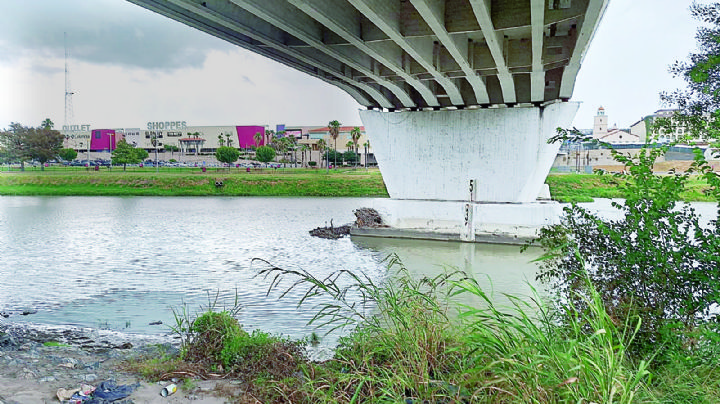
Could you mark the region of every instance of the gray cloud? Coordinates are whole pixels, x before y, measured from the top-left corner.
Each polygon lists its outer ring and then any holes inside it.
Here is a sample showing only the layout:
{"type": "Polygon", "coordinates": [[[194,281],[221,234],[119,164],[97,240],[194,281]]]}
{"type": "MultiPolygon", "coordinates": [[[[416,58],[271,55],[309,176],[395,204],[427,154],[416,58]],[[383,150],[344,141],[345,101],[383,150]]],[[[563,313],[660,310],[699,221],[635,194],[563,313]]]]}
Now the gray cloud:
{"type": "Polygon", "coordinates": [[[0,61],[7,62],[29,53],[60,57],[64,57],[64,32],[67,32],[67,42],[71,58],[93,63],[152,69],[169,70],[185,67],[201,67],[209,50],[229,50],[234,46],[199,31],[122,0],[3,0],[0,4],[0,61]]]}

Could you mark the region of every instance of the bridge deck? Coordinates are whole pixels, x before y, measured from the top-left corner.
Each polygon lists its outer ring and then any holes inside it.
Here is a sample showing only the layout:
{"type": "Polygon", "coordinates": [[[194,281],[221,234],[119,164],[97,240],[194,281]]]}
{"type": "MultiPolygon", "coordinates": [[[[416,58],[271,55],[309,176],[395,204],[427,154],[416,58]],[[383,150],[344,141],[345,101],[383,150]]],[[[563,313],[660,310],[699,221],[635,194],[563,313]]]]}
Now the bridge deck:
{"type": "Polygon", "coordinates": [[[387,110],[525,104],[541,105],[546,102],[570,99],[581,62],[609,0],[127,0],[304,72],[341,88],[366,107],[387,110]]]}

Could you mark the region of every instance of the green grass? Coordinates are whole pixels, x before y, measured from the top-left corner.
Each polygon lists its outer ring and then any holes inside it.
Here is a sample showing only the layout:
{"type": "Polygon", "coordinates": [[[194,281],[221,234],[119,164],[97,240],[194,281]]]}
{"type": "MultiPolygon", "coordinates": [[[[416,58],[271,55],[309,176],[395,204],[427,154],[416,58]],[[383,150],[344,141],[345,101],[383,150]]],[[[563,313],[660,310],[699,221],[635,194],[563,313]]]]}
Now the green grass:
{"type": "Polygon", "coordinates": [[[333,170],[328,174],[323,170],[282,169],[274,170],[255,170],[249,173],[235,169],[212,169],[204,173],[196,169],[165,169],[159,173],[153,171],[137,171],[125,172],[115,167],[112,172],[106,169],[97,172],[61,169],[42,172],[34,171],[5,173],[0,176],[0,195],[92,196],[294,196],[367,197],[388,197],[381,175],[378,170],[333,170]],[[222,181],[223,187],[215,187],[217,181],[222,181]]]}
{"type": "MultiPolygon", "coordinates": [[[[588,174],[552,174],[547,177],[546,182],[549,186],[551,195],[553,199],[561,202],[591,202],[596,198],[623,198],[622,190],[619,187],[626,181],[621,177],[617,177],[611,174],[600,175],[588,174]]],[[[702,201],[704,202],[713,201],[712,198],[704,194],[704,190],[708,189],[708,185],[704,180],[697,178],[691,178],[688,183],[687,190],[680,194],[684,201],[702,201]]]]}
{"type": "Polygon", "coordinates": [[[284,270],[268,264],[258,273],[270,282],[270,291],[288,279],[291,286],[283,295],[301,296],[298,305],[313,304],[315,296],[322,295],[333,298],[332,303],[315,306],[316,313],[310,324],[347,330],[332,359],[322,362],[310,362],[298,348],[309,341],[292,341],[256,331],[250,334],[240,331],[233,318],[238,312],[202,313],[181,328],[186,331],[182,358],[151,358],[135,362],[128,368],[154,380],[162,373],[164,377],[193,374],[199,377],[219,377],[235,380],[242,385],[240,396],[230,397],[231,402],[298,403],[564,403],[715,403],[720,395],[720,372],[717,365],[720,352],[714,343],[701,350],[682,349],[673,361],[658,363],[629,356],[626,349],[633,340],[637,329],[632,320],[614,318],[607,313],[597,293],[592,294],[587,303],[592,309],[576,316],[566,316],[569,323],[559,323],[555,312],[544,304],[538,296],[507,296],[511,304],[500,308],[477,281],[463,272],[451,270],[431,278],[416,278],[394,258],[390,259],[387,282],[376,284],[365,275],[340,270],[320,280],[306,271],[284,270]],[[234,354],[222,356],[223,349],[234,354]]]}

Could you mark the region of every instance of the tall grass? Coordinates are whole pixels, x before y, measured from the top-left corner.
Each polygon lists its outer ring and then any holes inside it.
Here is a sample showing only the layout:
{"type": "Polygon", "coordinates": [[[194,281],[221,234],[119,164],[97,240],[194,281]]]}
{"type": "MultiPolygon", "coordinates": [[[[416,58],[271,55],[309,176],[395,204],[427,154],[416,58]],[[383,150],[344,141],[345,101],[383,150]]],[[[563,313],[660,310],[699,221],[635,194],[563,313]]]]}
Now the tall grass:
{"type": "Polygon", "coordinates": [[[351,333],[342,339],[333,359],[325,363],[307,365],[302,392],[303,402],[323,403],[400,402],[553,403],[565,402],[630,403],[646,397],[647,363],[631,364],[626,356],[625,348],[635,334],[623,332],[634,328],[614,323],[596,296],[588,303],[594,309],[585,317],[575,316],[570,324],[558,324],[553,315],[536,294],[528,299],[507,295],[512,305],[504,308],[497,307],[475,279],[460,271],[452,271],[430,278],[414,279],[395,256],[388,261],[395,276],[386,283],[378,286],[364,276],[340,270],[321,280],[307,272],[282,269],[270,266],[259,272],[271,280],[270,290],[279,286],[281,278],[295,278],[286,291],[307,287],[298,304],[310,304],[317,295],[332,297],[333,303],[318,305],[312,323],[328,326],[332,329],[353,327],[351,333]],[[459,295],[467,295],[482,302],[478,307],[452,303],[459,295]],[[363,297],[359,303],[350,295],[363,297]]]}

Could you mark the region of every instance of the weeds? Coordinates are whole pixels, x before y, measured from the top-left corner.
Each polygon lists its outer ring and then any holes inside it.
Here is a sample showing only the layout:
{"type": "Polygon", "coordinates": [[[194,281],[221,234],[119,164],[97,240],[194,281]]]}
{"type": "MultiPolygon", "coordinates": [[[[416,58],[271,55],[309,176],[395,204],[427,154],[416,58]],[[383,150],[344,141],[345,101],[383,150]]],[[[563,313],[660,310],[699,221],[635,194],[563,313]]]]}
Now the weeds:
{"type": "MultiPolygon", "coordinates": [[[[144,374],[196,378],[236,378],[242,382],[242,392],[234,398],[241,403],[503,403],[559,403],[712,402],[720,385],[714,381],[703,386],[702,381],[706,376],[716,381],[719,371],[702,357],[689,356],[677,361],[674,366],[661,368],[651,377],[647,361],[630,361],[627,348],[637,336],[639,322],[631,318],[620,321],[608,313],[588,277],[584,277],[583,311],[568,305],[562,314],[546,305],[537,292],[528,297],[506,295],[510,305],[500,308],[475,279],[460,271],[450,270],[435,277],[414,278],[396,257],[389,257],[390,276],[381,286],[366,280],[366,276],[341,270],[321,279],[303,271],[285,270],[268,264],[258,272],[269,281],[269,293],[278,288],[285,299],[291,290],[302,290],[299,304],[315,305],[316,314],[311,323],[344,332],[331,360],[311,363],[304,354],[304,345],[313,340],[294,341],[273,336],[261,331],[245,332],[230,312],[207,310],[188,322],[182,359],[165,360],[174,370],[151,361],[144,368],[144,374]],[[471,304],[452,303],[458,300],[479,302],[471,304]]],[[[698,336],[708,358],[716,357],[716,343],[698,336]]]]}

